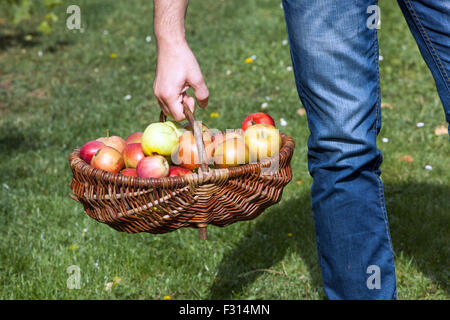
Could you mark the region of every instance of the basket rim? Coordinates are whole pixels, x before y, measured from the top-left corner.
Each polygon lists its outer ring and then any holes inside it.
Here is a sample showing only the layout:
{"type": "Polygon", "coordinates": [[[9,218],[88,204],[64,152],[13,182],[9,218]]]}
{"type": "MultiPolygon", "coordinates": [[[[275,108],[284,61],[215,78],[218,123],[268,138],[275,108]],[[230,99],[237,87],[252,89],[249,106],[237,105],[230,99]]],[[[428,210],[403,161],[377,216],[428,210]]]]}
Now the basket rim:
{"type": "Polygon", "coordinates": [[[271,166],[274,161],[280,161],[285,158],[289,158],[293,154],[295,145],[293,138],[285,134],[280,131],[282,142],[282,146],[277,154],[258,162],[246,164],[240,166],[216,169],[209,167],[207,172],[200,172],[182,176],[173,176],[157,178],[147,178],[128,176],[118,173],[113,173],[100,169],[95,168],[80,158],[80,148],[75,149],[69,156],[69,163],[73,171],[99,179],[99,181],[124,185],[144,187],[161,187],[184,186],[193,183],[200,184],[206,181],[223,178],[228,179],[243,175],[247,173],[259,173],[262,168],[271,166]]]}

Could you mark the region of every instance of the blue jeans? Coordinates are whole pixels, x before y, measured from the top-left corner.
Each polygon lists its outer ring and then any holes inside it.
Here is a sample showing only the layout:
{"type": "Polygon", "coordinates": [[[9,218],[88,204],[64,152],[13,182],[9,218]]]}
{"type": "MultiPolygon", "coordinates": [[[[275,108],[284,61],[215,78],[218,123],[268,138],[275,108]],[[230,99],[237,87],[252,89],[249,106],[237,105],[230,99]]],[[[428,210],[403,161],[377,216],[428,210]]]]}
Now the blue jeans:
{"type": "MultiPolygon", "coordinates": [[[[396,299],[396,281],[393,250],[391,242],[382,181],[379,168],[382,161],[382,155],[375,142],[381,126],[379,63],[377,29],[369,23],[371,12],[367,7],[378,4],[376,0],[283,0],[293,66],[299,96],[306,109],[310,134],[308,141],[308,167],[313,179],[311,194],[318,252],[325,292],[330,299],[396,299]]],[[[444,107],[446,118],[450,123],[450,0],[399,0],[400,6],[422,54],[434,77],[437,89],[444,107]]]]}

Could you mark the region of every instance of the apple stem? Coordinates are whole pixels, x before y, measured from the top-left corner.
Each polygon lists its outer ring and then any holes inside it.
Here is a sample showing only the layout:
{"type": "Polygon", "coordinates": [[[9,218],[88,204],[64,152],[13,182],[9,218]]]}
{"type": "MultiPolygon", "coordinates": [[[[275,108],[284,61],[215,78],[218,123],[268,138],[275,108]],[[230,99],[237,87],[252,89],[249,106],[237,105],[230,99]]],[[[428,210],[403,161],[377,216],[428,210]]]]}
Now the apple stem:
{"type": "Polygon", "coordinates": [[[110,133],[108,128],[106,131],[106,136],[109,138],[110,133]]]}

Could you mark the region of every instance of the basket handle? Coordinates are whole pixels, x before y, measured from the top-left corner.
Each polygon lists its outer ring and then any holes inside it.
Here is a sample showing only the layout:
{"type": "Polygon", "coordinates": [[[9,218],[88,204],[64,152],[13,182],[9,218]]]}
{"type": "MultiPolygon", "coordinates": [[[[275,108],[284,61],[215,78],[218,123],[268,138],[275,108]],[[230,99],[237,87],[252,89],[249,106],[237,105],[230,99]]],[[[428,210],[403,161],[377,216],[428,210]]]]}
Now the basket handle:
{"type": "MultiPolygon", "coordinates": [[[[183,112],[190,125],[194,132],[195,143],[197,147],[199,162],[200,164],[199,173],[205,173],[209,171],[209,168],[206,162],[207,157],[204,143],[203,139],[203,135],[198,121],[196,121],[193,114],[187,105],[183,101],[183,112]]],[[[197,227],[199,228],[199,240],[207,240],[207,223],[197,223],[197,227]]],[[[160,122],[166,122],[166,116],[162,110],[160,116],[160,122]]]]}
{"type": "MultiPolygon", "coordinates": [[[[198,155],[200,166],[199,170],[203,173],[210,171],[207,162],[206,164],[207,158],[206,151],[203,139],[203,135],[199,123],[195,118],[189,107],[183,102],[183,112],[190,125],[193,130],[195,142],[197,147],[198,155]]],[[[166,116],[162,110],[160,116],[160,122],[166,122],[166,116]]]]}

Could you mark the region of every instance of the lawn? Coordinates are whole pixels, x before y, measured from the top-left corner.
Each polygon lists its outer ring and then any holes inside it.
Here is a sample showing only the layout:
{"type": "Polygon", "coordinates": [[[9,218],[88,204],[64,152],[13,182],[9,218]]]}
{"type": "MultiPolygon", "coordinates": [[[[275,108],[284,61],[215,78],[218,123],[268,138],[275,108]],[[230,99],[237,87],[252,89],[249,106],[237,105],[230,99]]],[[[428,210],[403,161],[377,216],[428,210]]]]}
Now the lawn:
{"type": "MultiPolygon", "coordinates": [[[[35,19],[14,27],[0,14],[0,220],[0,299],[195,299],[325,299],[317,256],[309,192],[312,181],[307,169],[307,120],[296,112],[302,107],[296,92],[282,10],[278,1],[261,0],[191,1],[187,17],[187,37],[203,71],[211,95],[208,109],[196,111],[196,116],[211,127],[222,129],[239,127],[244,116],[262,108],[276,119],[278,125],[283,118],[288,124],[280,129],[295,139],[296,149],[292,160],[293,180],[284,190],[282,201],[253,221],[237,223],[225,228],[209,227],[209,241],[199,241],[196,230],[184,229],[161,235],[120,233],[89,218],[78,203],[69,198],[71,175],[68,159],[70,152],[87,141],[105,135],[108,128],[113,135],[125,136],[135,131],[142,131],[150,123],[158,120],[160,110],[151,90],[155,74],[156,51],[152,28],[152,0],[118,1],[76,1],[81,9],[82,31],[69,31],[65,25],[67,1],[55,11],[59,18],[53,34],[46,36],[35,33],[35,19]],[[67,289],[68,267],[74,265],[80,267],[81,289],[67,289]],[[253,56],[253,63],[246,63],[246,59],[253,56]]],[[[378,143],[384,155],[382,174],[395,256],[399,299],[450,299],[449,293],[450,155],[448,135],[435,135],[435,128],[445,124],[444,113],[431,76],[395,2],[381,1],[382,23],[379,35],[380,43],[383,110],[383,124],[378,143]]]]}

